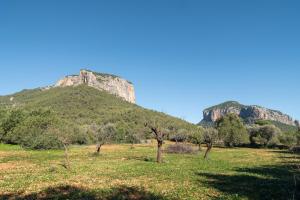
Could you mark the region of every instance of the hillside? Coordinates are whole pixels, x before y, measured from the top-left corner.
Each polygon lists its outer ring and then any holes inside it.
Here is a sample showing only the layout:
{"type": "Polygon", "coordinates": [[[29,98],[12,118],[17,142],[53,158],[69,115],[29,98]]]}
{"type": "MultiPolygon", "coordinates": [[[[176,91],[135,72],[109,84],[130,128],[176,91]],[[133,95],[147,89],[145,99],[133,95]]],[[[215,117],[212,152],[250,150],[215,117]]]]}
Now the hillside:
{"type": "Polygon", "coordinates": [[[203,120],[199,124],[206,125],[210,125],[212,124],[223,116],[229,113],[234,113],[241,117],[247,124],[251,124],[258,120],[265,120],[283,129],[296,129],[294,120],[289,116],[279,111],[274,110],[265,108],[260,106],[252,105],[248,106],[235,101],[229,101],[208,108],[203,111],[203,120]]]}
{"type": "Polygon", "coordinates": [[[144,122],[157,121],[165,127],[175,129],[184,128],[188,129],[196,126],[187,122],[162,113],[146,109],[134,104],[128,102],[120,98],[105,91],[100,91],[92,87],[85,85],[78,85],[80,86],[60,87],[53,88],[46,90],[38,89],[21,91],[12,95],[4,96],[0,97],[0,104],[2,108],[11,108],[27,110],[49,109],[53,111],[58,119],[66,124],[70,125],[76,128],[80,128],[84,133],[88,132],[89,127],[94,124],[100,124],[113,123],[116,127],[116,142],[126,142],[127,137],[134,134],[139,135],[141,139],[144,139],[144,122]]]}

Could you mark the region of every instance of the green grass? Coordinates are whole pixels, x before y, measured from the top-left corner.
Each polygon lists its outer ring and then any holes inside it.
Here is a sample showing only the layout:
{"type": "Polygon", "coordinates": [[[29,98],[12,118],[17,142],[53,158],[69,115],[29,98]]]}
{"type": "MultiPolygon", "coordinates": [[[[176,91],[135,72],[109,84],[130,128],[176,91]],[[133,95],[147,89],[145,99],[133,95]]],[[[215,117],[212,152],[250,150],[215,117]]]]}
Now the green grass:
{"type": "Polygon", "coordinates": [[[32,151],[24,150],[17,146],[6,145],[0,144],[0,199],[125,199],[185,199],[189,200],[198,199],[291,199],[295,191],[293,174],[300,172],[293,171],[293,164],[300,161],[298,157],[283,151],[274,150],[239,148],[230,149],[220,148],[214,148],[208,161],[203,160],[203,153],[191,155],[164,154],[164,163],[160,164],[155,163],[155,145],[137,145],[132,149],[127,145],[107,145],[103,147],[101,156],[93,155],[94,146],[73,146],[70,150],[71,170],[67,170],[62,166],[64,158],[63,151],[32,151]]]}

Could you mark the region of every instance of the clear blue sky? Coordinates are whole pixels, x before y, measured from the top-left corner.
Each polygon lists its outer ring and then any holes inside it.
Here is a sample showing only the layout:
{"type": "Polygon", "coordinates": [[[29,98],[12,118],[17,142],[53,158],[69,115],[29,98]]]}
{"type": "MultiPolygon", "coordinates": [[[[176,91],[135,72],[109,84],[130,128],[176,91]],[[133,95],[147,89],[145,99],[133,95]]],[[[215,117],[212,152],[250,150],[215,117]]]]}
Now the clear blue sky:
{"type": "Polygon", "coordinates": [[[241,1],[223,0],[196,1],[160,0],[141,0],[71,1],[61,0],[29,1],[9,0],[0,2],[0,67],[1,71],[0,90],[1,95],[13,93],[25,88],[33,88],[52,84],[65,75],[78,73],[79,69],[86,68],[97,71],[117,74],[135,83],[137,103],[142,106],[171,114],[193,122],[199,122],[202,117],[202,110],[207,107],[228,100],[236,100],[246,104],[255,104],[283,111],[295,118],[300,118],[300,7],[300,1],[276,0],[241,1]]]}

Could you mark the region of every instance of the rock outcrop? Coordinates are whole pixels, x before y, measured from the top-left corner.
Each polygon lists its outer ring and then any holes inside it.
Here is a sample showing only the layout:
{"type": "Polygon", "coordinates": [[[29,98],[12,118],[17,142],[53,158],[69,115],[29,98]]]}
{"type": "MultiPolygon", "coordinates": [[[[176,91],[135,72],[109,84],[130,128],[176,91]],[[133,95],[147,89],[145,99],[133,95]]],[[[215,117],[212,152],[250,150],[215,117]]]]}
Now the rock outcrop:
{"type": "Polygon", "coordinates": [[[83,84],[85,84],[89,86],[102,91],[106,91],[110,93],[118,96],[127,101],[131,103],[135,103],[135,94],[134,87],[132,83],[124,79],[114,75],[98,73],[87,70],[81,70],[79,75],[75,75],[67,76],[57,82],[53,87],[58,87],[77,86],[83,84]]]}
{"type": "Polygon", "coordinates": [[[295,125],[295,121],[289,116],[280,112],[280,111],[273,110],[258,106],[253,105],[249,106],[243,105],[237,102],[231,101],[230,102],[226,102],[209,108],[204,110],[203,113],[203,119],[201,123],[211,123],[216,121],[219,119],[223,116],[229,113],[234,113],[241,117],[245,122],[250,123],[255,121],[256,120],[269,120],[278,122],[289,125],[295,125]]]}

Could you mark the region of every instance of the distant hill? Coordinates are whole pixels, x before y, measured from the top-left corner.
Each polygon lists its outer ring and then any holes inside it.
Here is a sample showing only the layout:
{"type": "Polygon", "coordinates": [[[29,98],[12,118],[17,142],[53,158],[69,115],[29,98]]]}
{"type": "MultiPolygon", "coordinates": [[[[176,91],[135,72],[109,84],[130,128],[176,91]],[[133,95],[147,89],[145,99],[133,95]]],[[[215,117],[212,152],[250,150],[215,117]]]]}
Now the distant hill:
{"type": "Polygon", "coordinates": [[[250,124],[254,123],[258,120],[265,120],[278,126],[284,129],[296,129],[295,125],[295,121],[289,116],[279,111],[268,109],[260,106],[252,105],[250,106],[241,104],[235,101],[228,101],[208,108],[203,111],[203,120],[199,124],[206,126],[210,126],[211,125],[223,116],[229,113],[235,113],[243,119],[245,123],[250,124]]]}

